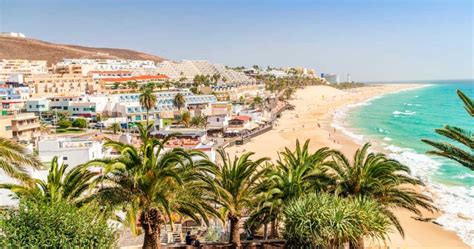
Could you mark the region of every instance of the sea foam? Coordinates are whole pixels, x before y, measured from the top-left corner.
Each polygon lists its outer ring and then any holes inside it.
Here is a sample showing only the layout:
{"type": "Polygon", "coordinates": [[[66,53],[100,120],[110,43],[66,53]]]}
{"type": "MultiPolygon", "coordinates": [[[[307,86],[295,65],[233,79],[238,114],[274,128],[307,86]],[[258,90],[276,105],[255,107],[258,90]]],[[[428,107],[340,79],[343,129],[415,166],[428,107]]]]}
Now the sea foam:
{"type": "MultiPolygon", "coordinates": [[[[399,147],[391,144],[393,138],[385,137],[380,143],[387,152],[389,157],[399,161],[409,167],[413,176],[423,180],[427,187],[421,191],[427,194],[434,197],[435,205],[441,209],[444,213],[435,220],[446,229],[451,230],[456,232],[464,242],[474,248],[474,207],[474,187],[456,186],[451,186],[434,181],[432,177],[439,173],[436,171],[442,166],[441,162],[427,155],[418,153],[412,149],[399,147]]],[[[359,144],[366,142],[366,137],[360,134],[354,129],[346,126],[348,111],[354,107],[370,105],[375,98],[356,104],[349,105],[337,110],[334,116],[331,126],[342,131],[346,135],[352,138],[359,144]]],[[[399,116],[405,116],[416,115],[415,111],[406,110],[404,111],[394,111],[392,115],[399,116]]],[[[464,179],[474,177],[472,174],[464,174],[457,177],[464,179]]],[[[411,104],[411,106],[422,106],[418,104],[411,104]]]]}

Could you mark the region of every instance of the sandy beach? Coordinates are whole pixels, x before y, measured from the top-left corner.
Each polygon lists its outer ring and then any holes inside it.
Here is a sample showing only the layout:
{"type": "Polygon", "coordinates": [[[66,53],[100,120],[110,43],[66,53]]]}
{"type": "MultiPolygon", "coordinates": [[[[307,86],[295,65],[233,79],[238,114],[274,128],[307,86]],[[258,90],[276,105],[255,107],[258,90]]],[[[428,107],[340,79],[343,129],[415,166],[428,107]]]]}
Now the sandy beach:
{"type": "MultiPolygon", "coordinates": [[[[327,86],[311,86],[298,90],[290,102],[295,106],[294,110],[284,112],[272,130],[255,138],[243,145],[228,148],[227,152],[232,155],[239,154],[244,151],[254,151],[258,157],[271,157],[274,161],[277,157],[277,152],[286,147],[294,148],[296,138],[303,142],[310,138],[310,147],[313,151],[326,146],[340,150],[351,158],[356,149],[361,146],[351,138],[331,126],[334,112],[338,109],[348,105],[358,103],[388,93],[419,87],[422,85],[408,84],[398,85],[392,84],[359,88],[347,90],[340,90],[327,86]]],[[[406,234],[404,239],[396,232],[391,233],[389,241],[384,245],[373,244],[372,247],[407,248],[470,248],[453,232],[445,230],[440,226],[430,222],[421,222],[412,218],[413,214],[399,210],[398,215],[406,234]]],[[[424,212],[424,217],[436,217],[440,214],[433,214],[424,212]]]]}

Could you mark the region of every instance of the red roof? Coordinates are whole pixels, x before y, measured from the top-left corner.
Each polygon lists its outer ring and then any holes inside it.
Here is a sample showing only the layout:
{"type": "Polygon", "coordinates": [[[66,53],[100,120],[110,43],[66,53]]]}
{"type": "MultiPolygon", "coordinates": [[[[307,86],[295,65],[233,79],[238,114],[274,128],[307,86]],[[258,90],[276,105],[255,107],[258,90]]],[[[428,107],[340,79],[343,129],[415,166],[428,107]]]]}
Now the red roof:
{"type": "Polygon", "coordinates": [[[124,77],[116,78],[103,78],[100,80],[107,82],[121,82],[145,80],[154,80],[169,79],[169,77],[165,75],[159,75],[151,76],[147,75],[143,75],[141,76],[124,77]]]}
{"type": "Polygon", "coordinates": [[[238,116],[235,116],[231,119],[235,119],[243,121],[250,121],[251,119],[251,117],[242,115],[238,116]]]}

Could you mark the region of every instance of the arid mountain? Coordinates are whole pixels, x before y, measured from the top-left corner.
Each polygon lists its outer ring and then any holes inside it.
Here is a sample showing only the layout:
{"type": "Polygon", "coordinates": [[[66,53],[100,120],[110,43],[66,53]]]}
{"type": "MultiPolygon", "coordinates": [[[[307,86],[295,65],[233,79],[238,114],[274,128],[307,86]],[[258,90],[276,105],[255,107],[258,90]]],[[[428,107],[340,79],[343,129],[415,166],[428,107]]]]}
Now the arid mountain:
{"type": "Polygon", "coordinates": [[[98,58],[115,59],[151,60],[157,62],[165,60],[161,57],[127,49],[105,48],[83,47],[85,46],[70,45],[56,44],[34,39],[24,38],[6,37],[0,36],[0,59],[18,59],[41,60],[47,60],[49,64],[55,63],[65,58],[83,58],[94,59],[98,58]]]}

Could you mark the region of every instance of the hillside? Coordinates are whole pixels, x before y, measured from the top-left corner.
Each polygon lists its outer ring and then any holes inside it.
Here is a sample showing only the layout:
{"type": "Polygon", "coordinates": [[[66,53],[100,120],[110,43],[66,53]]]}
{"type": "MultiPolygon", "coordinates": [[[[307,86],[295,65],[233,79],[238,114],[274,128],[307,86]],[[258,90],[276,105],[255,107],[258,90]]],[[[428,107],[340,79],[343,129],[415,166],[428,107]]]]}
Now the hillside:
{"type": "Polygon", "coordinates": [[[146,60],[151,60],[157,62],[165,60],[161,57],[127,49],[105,48],[98,48],[73,45],[56,44],[34,39],[24,38],[6,37],[0,36],[0,59],[18,59],[41,60],[47,60],[49,64],[55,63],[65,58],[81,58],[94,59],[98,58],[111,59],[123,59],[146,60]]]}

